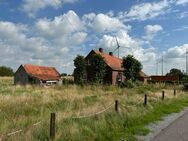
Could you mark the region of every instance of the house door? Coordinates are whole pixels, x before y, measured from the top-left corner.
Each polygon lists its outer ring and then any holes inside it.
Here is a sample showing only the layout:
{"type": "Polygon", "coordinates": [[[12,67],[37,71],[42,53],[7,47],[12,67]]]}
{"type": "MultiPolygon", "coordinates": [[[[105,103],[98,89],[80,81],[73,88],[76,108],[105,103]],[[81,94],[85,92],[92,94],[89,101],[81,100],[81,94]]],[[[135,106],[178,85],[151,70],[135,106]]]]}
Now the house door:
{"type": "Polygon", "coordinates": [[[116,82],[118,85],[122,83],[121,82],[123,81],[123,76],[122,72],[118,72],[116,79],[116,82]]]}

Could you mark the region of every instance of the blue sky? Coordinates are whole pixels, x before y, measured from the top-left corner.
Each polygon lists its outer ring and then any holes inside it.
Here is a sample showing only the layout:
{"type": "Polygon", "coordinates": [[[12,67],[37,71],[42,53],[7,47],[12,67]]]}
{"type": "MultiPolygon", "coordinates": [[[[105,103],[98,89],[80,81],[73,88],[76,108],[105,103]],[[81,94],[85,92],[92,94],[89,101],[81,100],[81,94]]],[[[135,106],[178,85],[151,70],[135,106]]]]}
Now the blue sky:
{"type": "MultiPolygon", "coordinates": [[[[16,70],[20,64],[26,64],[26,63],[42,65],[54,66],[61,72],[72,73],[74,68],[73,61],[77,54],[86,55],[93,49],[98,49],[99,47],[103,47],[105,52],[113,51],[116,47],[115,37],[117,38],[120,45],[120,57],[125,56],[128,54],[133,54],[136,58],[142,62],[144,71],[148,74],[161,74],[161,56],[164,55],[164,73],[168,72],[172,68],[178,68],[185,71],[185,52],[188,47],[188,0],[106,0],[100,1],[102,0],[0,0],[0,65],[5,65],[11,67],[16,70]]],[[[113,55],[117,55],[116,51],[113,55]]]]}

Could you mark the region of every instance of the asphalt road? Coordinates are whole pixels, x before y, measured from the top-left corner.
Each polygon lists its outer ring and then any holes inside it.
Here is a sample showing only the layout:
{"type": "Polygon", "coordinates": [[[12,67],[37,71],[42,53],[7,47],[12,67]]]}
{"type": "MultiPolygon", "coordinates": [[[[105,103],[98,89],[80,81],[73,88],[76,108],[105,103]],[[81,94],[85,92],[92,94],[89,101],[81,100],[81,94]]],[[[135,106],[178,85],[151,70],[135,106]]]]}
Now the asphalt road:
{"type": "Polygon", "coordinates": [[[166,128],[164,129],[156,136],[150,141],[188,141],[188,112],[186,113],[182,116],[176,120],[166,128]]]}

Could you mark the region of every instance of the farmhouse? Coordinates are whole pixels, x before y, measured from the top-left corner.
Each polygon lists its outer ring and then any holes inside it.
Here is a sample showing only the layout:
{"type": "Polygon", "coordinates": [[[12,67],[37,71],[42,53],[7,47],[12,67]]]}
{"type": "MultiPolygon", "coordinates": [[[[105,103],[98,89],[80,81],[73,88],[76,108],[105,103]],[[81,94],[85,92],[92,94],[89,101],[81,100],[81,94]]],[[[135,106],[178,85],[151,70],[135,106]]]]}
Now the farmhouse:
{"type": "MultiPolygon", "coordinates": [[[[101,55],[104,59],[106,64],[106,74],[103,81],[104,81],[104,83],[112,84],[114,85],[118,84],[122,82],[124,82],[125,78],[124,74],[123,76],[124,68],[122,66],[122,59],[115,57],[112,52],[109,52],[109,54],[104,53],[102,48],[99,48],[99,50],[92,50],[85,58],[85,59],[87,63],[87,72],[86,70],[87,74],[86,75],[87,81],[91,81],[93,75],[92,74],[92,69],[90,65],[90,61],[93,55],[97,54],[101,55]]],[[[143,73],[144,75],[143,77],[147,76],[145,75],[142,71],[142,75],[143,73]]],[[[142,78],[143,79],[144,81],[144,78],[142,78]]]]}
{"type": "Polygon", "coordinates": [[[60,74],[54,67],[38,66],[29,64],[24,64],[26,65],[21,65],[16,72],[14,76],[14,84],[24,84],[22,85],[29,84],[38,84],[42,85],[49,84],[54,84],[61,83],[61,79],[60,74]]]}

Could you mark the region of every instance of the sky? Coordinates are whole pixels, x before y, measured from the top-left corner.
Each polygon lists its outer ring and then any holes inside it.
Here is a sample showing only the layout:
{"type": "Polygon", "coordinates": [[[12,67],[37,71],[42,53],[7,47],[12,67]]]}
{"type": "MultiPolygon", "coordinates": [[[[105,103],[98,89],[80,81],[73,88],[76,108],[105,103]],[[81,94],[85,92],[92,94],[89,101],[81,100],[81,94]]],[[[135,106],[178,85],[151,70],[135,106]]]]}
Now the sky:
{"type": "MultiPolygon", "coordinates": [[[[143,64],[143,70],[146,74],[151,75],[162,74],[162,57],[164,61],[164,74],[168,72],[171,68],[178,68],[185,72],[185,56],[186,48],[188,48],[188,0],[0,0],[0,66],[7,66],[13,68],[15,72],[21,64],[32,64],[56,67],[59,72],[71,74],[74,69],[74,65],[73,61],[78,54],[85,56],[93,49],[103,48],[106,53],[113,51],[117,48],[116,38],[120,46],[120,57],[121,57],[131,54],[143,64]]],[[[114,56],[117,56],[118,52],[114,51],[114,56]]]]}

